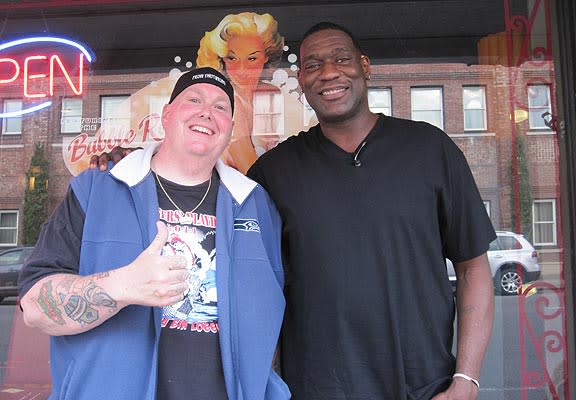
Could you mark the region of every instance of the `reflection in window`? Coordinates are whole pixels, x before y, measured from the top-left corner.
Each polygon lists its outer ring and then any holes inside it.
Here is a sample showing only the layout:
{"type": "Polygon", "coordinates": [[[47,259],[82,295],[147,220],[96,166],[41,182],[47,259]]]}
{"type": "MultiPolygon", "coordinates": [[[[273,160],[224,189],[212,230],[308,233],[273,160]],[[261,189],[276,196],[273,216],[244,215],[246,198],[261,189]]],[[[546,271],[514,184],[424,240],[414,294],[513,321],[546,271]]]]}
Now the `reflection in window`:
{"type": "Polygon", "coordinates": [[[545,112],[551,113],[550,98],[550,89],[548,85],[529,85],[528,88],[529,123],[530,129],[549,129],[546,125],[543,115],[545,112]]]}
{"type": "Polygon", "coordinates": [[[280,92],[256,92],[254,98],[253,129],[254,135],[283,134],[284,132],[284,106],[283,97],[280,92]]]}
{"type": "Polygon", "coordinates": [[[19,263],[23,250],[16,250],[12,251],[9,251],[5,253],[3,253],[0,257],[0,266],[3,266],[15,264],[19,263]]]}
{"type": "Polygon", "coordinates": [[[149,113],[149,115],[156,115],[159,117],[161,117],[163,110],[164,106],[169,102],[169,96],[162,96],[152,95],[148,97],[149,113]]]}
{"type": "Polygon", "coordinates": [[[556,245],[556,221],[555,200],[551,199],[552,200],[535,200],[533,203],[533,221],[534,243],[536,245],[556,245]]]}
{"type": "MultiPolygon", "coordinates": [[[[21,134],[22,128],[22,116],[16,116],[14,117],[6,117],[2,119],[2,134],[21,134]]],[[[14,112],[22,110],[22,100],[16,99],[6,99],[3,103],[3,113],[7,113],[14,112]]]]}
{"type": "Polygon", "coordinates": [[[511,236],[499,236],[497,240],[498,240],[499,250],[517,250],[522,249],[522,246],[520,242],[515,238],[511,236]]]}
{"type": "Polygon", "coordinates": [[[370,110],[374,113],[381,113],[388,116],[392,116],[391,103],[391,89],[372,88],[368,88],[368,99],[370,110]]]}
{"type": "Polygon", "coordinates": [[[130,109],[129,96],[103,96],[101,99],[101,134],[106,137],[112,138],[123,137],[126,132],[128,132],[130,123],[130,109]]]}
{"type": "Polygon", "coordinates": [[[470,130],[483,131],[487,129],[486,118],[486,110],[485,91],[484,87],[463,87],[464,129],[466,131],[470,130]]]}
{"type": "Polygon", "coordinates": [[[488,201],[484,200],[483,203],[487,213],[490,218],[491,215],[491,203],[488,199],[488,201]]]}
{"type": "Polygon", "coordinates": [[[305,127],[310,126],[316,123],[316,116],[315,112],[309,104],[306,99],[304,95],[302,95],[301,100],[302,98],[303,110],[303,126],[305,127]]]}
{"type": "Polygon", "coordinates": [[[81,128],[82,112],[83,106],[82,99],[74,98],[62,98],[61,121],[61,133],[81,133],[81,128]]]}
{"type": "Polygon", "coordinates": [[[416,121],[424,121],[436,126],[441,129],[443,129],[443,113],[442,88],[411,88],[411,107],[412,111],[411,118],[416,121]]]}
{"type": "Polygon", "coordinates": [[[17,244],[18,228],[18,211],[0,211],[0,246],[14,246],[17,244]]]}

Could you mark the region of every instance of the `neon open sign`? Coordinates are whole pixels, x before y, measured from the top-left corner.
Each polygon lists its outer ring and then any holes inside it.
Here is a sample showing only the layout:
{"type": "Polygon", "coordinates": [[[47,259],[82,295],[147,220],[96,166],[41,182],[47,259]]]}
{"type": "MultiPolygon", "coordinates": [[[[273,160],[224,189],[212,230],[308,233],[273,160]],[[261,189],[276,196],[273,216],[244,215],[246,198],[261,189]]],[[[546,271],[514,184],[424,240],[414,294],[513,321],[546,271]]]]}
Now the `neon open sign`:
{"type": "Polygon", "coordinates": [[[38,99],[39,103],[30,105],[24,109],[10,112],[0,113],[0,118],[18,116],[40,110],[49,107],[53,102],[49,99],[54,95],[55,77],[64,77],[67,84],[76,96],[82,96],[84,88],[84,72],[85,62],[91,63],[93,57],[86,47],[76,42],[65,38],[44,36],[26,38],[0,44],[0,92],[5,85],[21,84],[23,88],[23,97],[30,99],[38,99]],[[35,48],[44,43],[48,44],[46,48],[41,47],[36,53],[22,56],[9,55],[4,57],[8,49],[17,52],[24,46],[34,46],[35,48]],[[57,52],[57,45],[64,45],[74,48],[77,53],[73,58],[73,64],[65,63],[63,53],[57,52]],[[44,83],[39,85],[35,83],[44,83]]]}

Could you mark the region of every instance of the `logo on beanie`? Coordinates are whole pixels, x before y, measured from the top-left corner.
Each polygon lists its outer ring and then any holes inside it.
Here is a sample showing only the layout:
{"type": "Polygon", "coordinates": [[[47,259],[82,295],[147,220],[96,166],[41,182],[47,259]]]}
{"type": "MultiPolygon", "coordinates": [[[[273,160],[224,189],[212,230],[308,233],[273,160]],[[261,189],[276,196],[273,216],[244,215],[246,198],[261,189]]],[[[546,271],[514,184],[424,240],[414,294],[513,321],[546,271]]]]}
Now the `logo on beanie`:
{"type": "Polygon", "coordinates": [[[192,80],[203,79],[212,79],[216,81],[225,86],[227,84],[226,81],[219,77],[215,75],[207,73],[202,73],[200,74],[196,74],[191,77],[192,80]]]}

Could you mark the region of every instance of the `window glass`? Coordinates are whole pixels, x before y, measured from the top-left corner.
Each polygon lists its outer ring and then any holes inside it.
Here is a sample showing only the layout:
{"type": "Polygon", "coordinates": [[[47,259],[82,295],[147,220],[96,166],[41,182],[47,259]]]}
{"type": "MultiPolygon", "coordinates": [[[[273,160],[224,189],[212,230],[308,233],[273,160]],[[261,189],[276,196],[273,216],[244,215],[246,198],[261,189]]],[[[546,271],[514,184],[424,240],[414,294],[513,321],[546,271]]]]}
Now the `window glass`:
{"type": "Polygon", "coordinates": [[[388,116],[392,116],[392,112],[391,89],[369,88],[368,93],[368,100],[371,111],[375,113],[381,113],[388,116]]]}
{"type": "Polygon", "coordinates": [[[256,92],[254,99],[254,118],[253,122],[254,128],[254,134],[259,135],[278,134],[282,135],[284,132],[283,126],[284,116],[283,97],[281,93],[271,92],[256,92]]]}
{"type": "Polygon", "coordinates": [[[442,88],[412,88],[411,91],[412,113],[412,119],[418,121],[424,121],[436,126],[441,129],[443,129],[442,88]]]}
{"type": "Polygon", "coordinates": [[[101,124],[100,131],[103,136],[110,138],[121,136],[130,129],[130,115],[131,113],[129,97],[131,96],[123,95],[110,96],[106,95],[101,97],[101,124]]]}
{"type": "MultiPolygon", "coordinates": [[[[576,341],[570,328],[574,321],[572,277],[576,275],[572,233],[575,229],[570,210],[576,184],[572,184],[574,152],[576,110],[573,104],[574,80],[566,78],[566,70],[574,71],[573,13],[566,29],[570,35],[558,31],[564,15],[576,12],[570,0],[497,0],[357,2],[258,2],[258,7],[235,6],[236,2],[80,1],[72,2],[37,0],[24,2],[4,2],[0,44],[44,32],[78,42],[88,50],[80,59],[78,47],[58,44],[0,48],[0,110],[15,116],[0,118],[0,250],[23,246],[27,226],[24,206],[35,145],[43,143],[47,160],[49,185],[45,203],[50,214],[65,196],[71,179],[86,170],[91,157],[119,146],[134,148],[163,140],[164,132],[160,116],[179,75],[198,65],[212,65],[230,76],[235,90],[235,131],[222,161],[244,173],[256,158],[283,141],[316,125],[319,119],[301,91],[298,80],[300,35],[320,19],[341,22],[356,35],[363,51],[369,58],[368,101],[371,111],[397,118],[425,121],[442,129],[468,162],[480,196],[499,238],[490,243],[488,257],[494,286],[496,314],[493,331],[480,375],[479,400],[572,399],[576,390],[576,373],[573,369],[576,341]],[[272,51],[266,42],[266,57],[245,57],[248,45],[233,50],[237,62],[246,62],[245,67],[233,69],[229,49],[213,35],[220,54],[206,53],[205,34],[216,29],[227,16],[246,12],[269,13],[281,38],[272,51]],[[503,278],[520,286],[510,294],[498,290],[503,278]],[[32,106],[51,105],[18,116],[32,106]],[[507,251],[533,245],[534,251],[507,251]]],[[[48,336],[25,326],[15,296],[0,297],[0,394],[25,396],[36,382],[42,395],[31,394],[26,398],[47,399],[49,390],[48,336]]],[[[314,84],[331,90],[332,100],[341,95],[345,107],[352,91],[365,89],[331,67],[314,84]]],[[[343,220],[340,235],[348,235],[346,220],[365,210],[353,208],[350,215],[334,216],[343,220]]],[[[400,180],[407,168],[419,168],[422,160],[412,158],[398,169],[400,180]]],[[[361,175],[371,167],[364,159],[361,168],[346,168],[345,173],[361,175]]],[[[444,203],[443,193],[437,190],[439,200],[434,209],[466,206],[444,203]]],[[[373,182],[388,194],[395,182],[373,182]]],[[[389,160],[402,155],[392,147],[381,159],[389,160]]],[[[438,189],[432,185],[420,188],[422,195],[438,189]]],[[[369,141],[359,158],[371,152],[369,141]]],[[[251,39],[263,38],[263,31],[251,39]]],[[[415,243],[426,248],[431,243],[415,243]]],[[[417,171],[423,175],[434,171],[417,171]]]]}
{"type": "Polygon", "coordinates": [[[13,250],[15,251],[10,251],[1,255],[0,256],[0,265],[8,265],[17,263],[21,260],[22,252],[21,250],[13,250]]]}
{"type": "Polygon", "coordinates": [[[539,200],[534,201],[533,208],[534,232],[534,238],[535,244],[546,245],[554,245],[556,241],[555,203],[553,200],[539,200]]]}
{"type": "Polygon", "coordinates": [[[17,241],[17,235],[18,231],[17,227],[18,221],[18,213],[14,211],[0,211],[0,245],[16,245],[17,241]]]}
{"type": "Polygon", "coordinates": [[[496,239],[492,241],[489,246],[489,251],[496,251],[501,249],[498,239],[496,239]]]}
{"type": "Polygon", "coordinates": [[[483,203],[485,207],[486,211],[489,216],[491,215],[491,202],[489,201],[484,200],[483,203]]]}
{"type": "Polygon", "coordinates": [[[464,116],[464,130],[486,130],[486,116],[485,95],[485,91],[483,87],[463,87],[463,94],[464,116]]]}
{"type": "Polygon", "coordinates": [[[82,110],[82,99],[72,98],[62,98],[61,117],[61,133],[77,133],[81,132],[82,110]]]}
{"type": "MultiPolygon", "coordinates": [[[[2,130],[3,134],[21,134],[22,128],[22,116],[13,116],[11,117],[4,117],[2,120],[2,130]]],[[[3,107],[3,113],[14,113],[22,110],[22,100],[8,99],[4,100],[3,107]]]]}
{"type": "Polygon", "coordinates": [[[550,98],[550,90],[548,85],[530,85],[528,89],[529,119],[530,129],[549,129],[545,122],[545,113],[551,113],[550,98]]]}
{"type": "Polygon", "coordinates": [[[510,236],[499,236],[500,248],[503,250],[511,250],[520,249],[523,247],[522,246],[514,237],[510,236]]]}

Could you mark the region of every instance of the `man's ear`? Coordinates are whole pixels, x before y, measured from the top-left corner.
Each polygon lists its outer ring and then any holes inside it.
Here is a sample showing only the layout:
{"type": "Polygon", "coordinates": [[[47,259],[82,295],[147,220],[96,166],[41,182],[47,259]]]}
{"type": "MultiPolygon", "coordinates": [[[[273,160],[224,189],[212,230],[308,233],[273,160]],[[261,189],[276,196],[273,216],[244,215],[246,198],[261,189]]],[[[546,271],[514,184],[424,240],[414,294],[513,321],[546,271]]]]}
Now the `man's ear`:
{"type": "Polygon", "coordinates": [[[369,57],[365,55],[361,55],[360,58],[360,60],[364,74],[365,78],[368,80],[370,79],[371,71],[371,66],[369,57]]]}
{"type": "Polygon", "coordinates": [[[165,104],[162,111],[161,121],[162,125],[165,131],[166,126],[166,122],[168,118],[168,114],[172,111],[170,110],[171,104],[165,104]]]}

